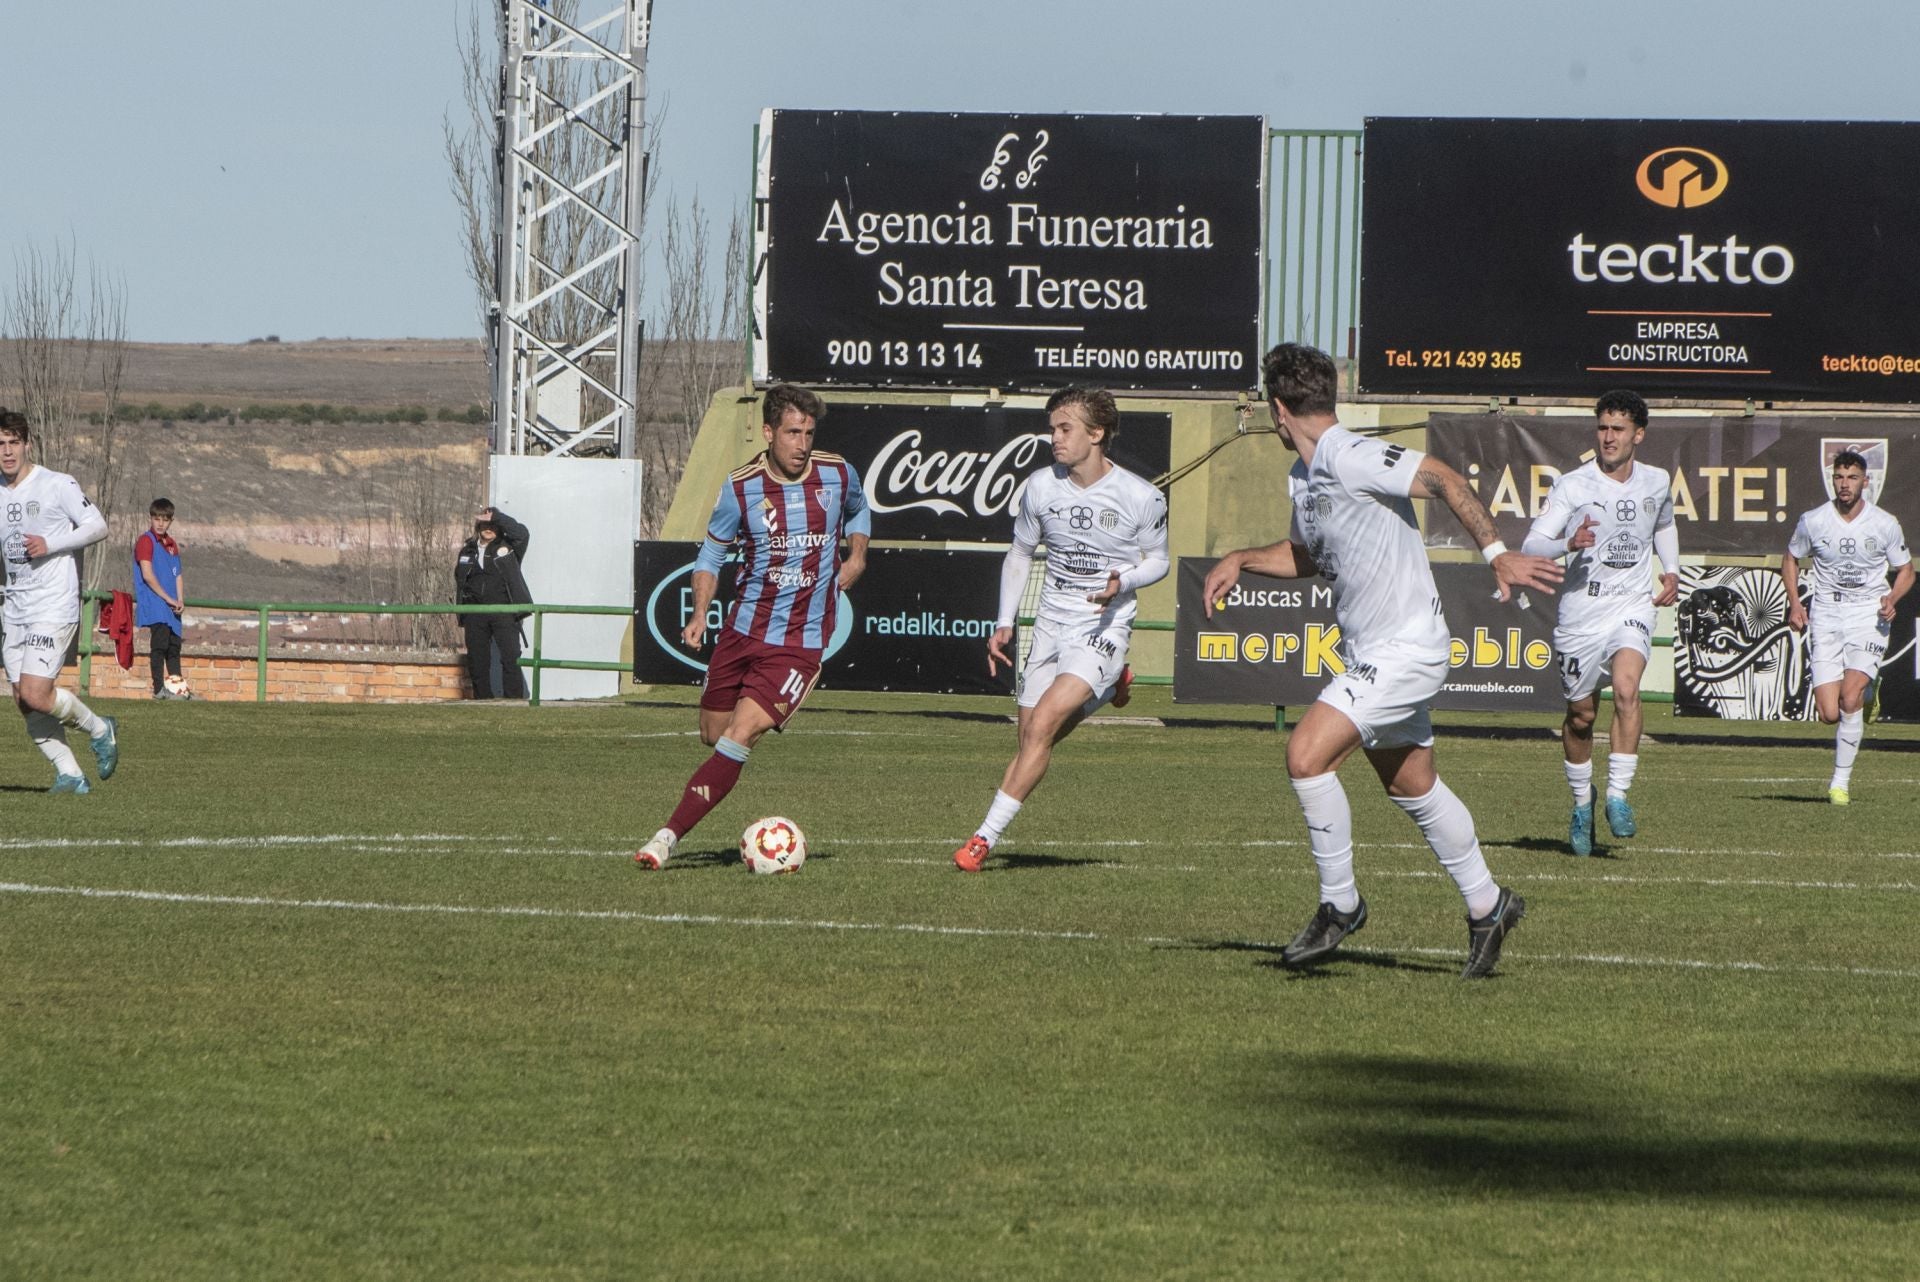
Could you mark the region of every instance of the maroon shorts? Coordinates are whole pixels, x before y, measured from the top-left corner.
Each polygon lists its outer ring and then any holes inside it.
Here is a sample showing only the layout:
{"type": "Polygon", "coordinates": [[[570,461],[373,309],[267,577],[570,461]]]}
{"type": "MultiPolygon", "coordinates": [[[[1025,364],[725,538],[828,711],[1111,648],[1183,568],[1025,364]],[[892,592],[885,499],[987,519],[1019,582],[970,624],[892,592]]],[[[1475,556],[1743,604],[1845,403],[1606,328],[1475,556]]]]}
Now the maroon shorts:
{"type": "Polygon", "coordinates": [[[819,677],[823,653],[814,649],[772,646],[729,628],[723,629],[708,668],[700,704],[704,711],[731,712],[743,696],[771,715],[776,729],[783,727],[797,712],[819,677]]]}

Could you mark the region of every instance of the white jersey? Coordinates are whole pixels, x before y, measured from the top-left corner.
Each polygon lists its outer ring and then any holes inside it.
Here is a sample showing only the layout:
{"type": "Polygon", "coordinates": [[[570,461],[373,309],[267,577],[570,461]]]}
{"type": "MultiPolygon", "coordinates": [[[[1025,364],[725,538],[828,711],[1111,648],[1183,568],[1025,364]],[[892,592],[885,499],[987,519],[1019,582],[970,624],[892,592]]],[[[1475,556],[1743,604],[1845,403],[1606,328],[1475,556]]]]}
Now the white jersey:
{"type": "Polygon", "coordinates": [[[1319,439],[1310,467],[1302,460],[1295,463],[1287,479],[1294,510],[1290,538],[1306,548],[1332,590],[1343,643],[1356,652],[1379,643],[1399,642],[1446,651],[1450,640],[1410,496],[1424,453],[1407,447],[1359,436],[1335,425],[1319,439]]]}
{"type": "Polygon", "coordinates": [[[106,521],[71,476],[35,464],[11,487],[0,482],[0,539],[3,543],[8,588],[2,618],[8,632],[30,625],[50,626],[78,624],[80,613],[78,551],[106,536],[106,521]],[[47,542],[48,554],[30,560],[25,547],[26,538],[37,534],[47,542]]]}
{"type": "Polygon", "coordinates": [[[1559,477],[1553,484],[1544,509],[1532,524],[1529,537],[1555,540],[1561,548],[1589,515],[1593,518],[1594,545],[1567,556],[1565,578],[1561,589],[1557,630],[1575,632],[1606,626],[1626,608],[1650,607],[1653,592],[1651,572],[1655,532],[1674,525],[1669,471],[1635,460],[1625,480],[1614,480],[1591,461],[1559,477]]]}
{"type": "Polygon", "coordinates": [[[1056,464],[1030,477],[1023,489],[1014,525],[1013,552],[1028,558],[1042,542],[1048,551],[1041,594],[1035,617],[1038,624],[1076,624],[1104,615],[1106,623],[1130,624],[1137,612],[1136,590],[1164,576],[1168,565],[1168,506],[1163,493],[1138,475],[1116,464],[1096,483],[1083,489],[1071,480],[1067,467],[1056,464]],[[1105,589],[1113,571],[1123,574],[1122,591],[1103,608],[1087,598],[1105,589]]]}
{"type": "Polygon", "coordinates": [[[1906,565],[1911,559],[1898,519],[1865,499],[1851,521],[1842,517],[1831,502],[1805,512],[1799,519],[1787,548],[1795,558],[1812,556],[1811,587],[1815,604],[1877,604],[1888,591],[1888,568],[1906,565]]]}

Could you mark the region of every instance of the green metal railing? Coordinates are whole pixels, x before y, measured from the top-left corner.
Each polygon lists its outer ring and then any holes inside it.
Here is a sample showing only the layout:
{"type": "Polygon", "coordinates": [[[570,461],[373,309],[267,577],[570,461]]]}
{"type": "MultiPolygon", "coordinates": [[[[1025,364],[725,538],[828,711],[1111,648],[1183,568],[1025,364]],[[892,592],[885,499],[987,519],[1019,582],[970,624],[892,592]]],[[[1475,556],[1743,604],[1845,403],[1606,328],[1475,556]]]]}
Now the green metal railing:
{"type": "Polygon", "coordinates": [[[1266,328],[1265,345],[1287,340],[1311,343],[1337,358],[1354,358],[1358,315],[1360,200],[1362,173],[1362,130],[1270,129],[1267,198],[1269,273],[1263,282],[1262,313],[1266,328]]]}
{"type": "MultiPolygon", "coordinates": [[[[546,614],[631,617],[633,610],[626,606],[526,604],[484,605],[409,605],[366,603],[243,602],[187,598],[184,603],[188,609],[252,613],[257,615],[256,702],[267,702],[270,622],[274,614],[322,614],[387,616],[471,614],[532,614],[533,634],[530,653],[522,655],[518,666],[531,670],[529,682],[529,705],[540,705],[541,673],[546,669],[628,672],[631,665],[613,661],[550,659],[543,655],[543,625],[546,614]]],[[[99,646],[94,638],[99,604],[111,598],[111,592],[98,590],[85,592],[79,646],[79,684],[83,695],[90,691],[91,661],[95,654],[113,654],[112,648],[99,646]]]]}

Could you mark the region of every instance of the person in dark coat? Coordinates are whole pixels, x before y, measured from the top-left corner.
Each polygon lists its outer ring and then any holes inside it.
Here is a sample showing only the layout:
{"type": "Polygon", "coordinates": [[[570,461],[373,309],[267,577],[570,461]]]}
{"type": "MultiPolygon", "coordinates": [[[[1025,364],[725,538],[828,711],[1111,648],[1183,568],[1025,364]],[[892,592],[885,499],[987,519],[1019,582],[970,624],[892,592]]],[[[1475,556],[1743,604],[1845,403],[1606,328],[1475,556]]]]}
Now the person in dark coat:
{"type": "MultiPolygon", "coordinates": [[[[532,599],[520,567],[530,539],[526,527],[498,509],[484,508],[476,515],[474,535],[463,544],[454,570],[457,605],[530,603],[532,599]]],[[[502,686],[500,698],[526,699],[526,689],[519,664],[521,649],[520,625],[527,614],[485,613],[461,615],[473,698],[493,699],[492,674],[494,655],[498,653],[502,686]]]]}

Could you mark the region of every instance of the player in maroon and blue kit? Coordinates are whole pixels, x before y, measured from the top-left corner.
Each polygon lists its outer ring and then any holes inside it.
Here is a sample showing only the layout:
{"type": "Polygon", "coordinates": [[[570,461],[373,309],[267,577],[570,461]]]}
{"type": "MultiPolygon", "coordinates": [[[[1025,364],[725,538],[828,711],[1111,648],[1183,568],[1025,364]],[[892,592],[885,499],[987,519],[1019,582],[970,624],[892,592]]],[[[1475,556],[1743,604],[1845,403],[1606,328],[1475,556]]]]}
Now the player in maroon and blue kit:
{"type": "Polygon", "coordinates": [[[636,863],[649,870],[663,867],[682,838],[732,790],[754,744],[769,730],[782,728],[811,691],[835,627],[840,596],[863,573],[872,517],[856,470],[841,457],[813,449],[816,424],[826,410],[818,395],[796,385],[770,386],[763,400],[764,453],[731,474],[718,496],[692,577],[692,615],[682,634],[683,643],[696,651],[705,641],[707,615],[728,552],[736,542],[743,548],[735,598],[710,661],[700,707],[700,736],[715,752],[690,778],[670,819],[635,855],[636,863]],[[845,560],[839,556],[843,536],[850,548],[845,560]]]}

